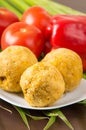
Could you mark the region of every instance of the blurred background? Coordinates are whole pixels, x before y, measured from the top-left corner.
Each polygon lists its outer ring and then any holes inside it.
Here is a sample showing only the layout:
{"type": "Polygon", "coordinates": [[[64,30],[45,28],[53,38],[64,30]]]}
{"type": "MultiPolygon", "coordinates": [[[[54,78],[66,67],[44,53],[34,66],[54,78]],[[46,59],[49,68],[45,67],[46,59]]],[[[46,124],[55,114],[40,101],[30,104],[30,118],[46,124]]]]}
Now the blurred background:
{"type": "Polygon", "coordinates": [[[66,5],[73,8],[74,9],[81,11],[85,13],[86,13],[86,0],[52,0],[62,4],[66,5]]]}

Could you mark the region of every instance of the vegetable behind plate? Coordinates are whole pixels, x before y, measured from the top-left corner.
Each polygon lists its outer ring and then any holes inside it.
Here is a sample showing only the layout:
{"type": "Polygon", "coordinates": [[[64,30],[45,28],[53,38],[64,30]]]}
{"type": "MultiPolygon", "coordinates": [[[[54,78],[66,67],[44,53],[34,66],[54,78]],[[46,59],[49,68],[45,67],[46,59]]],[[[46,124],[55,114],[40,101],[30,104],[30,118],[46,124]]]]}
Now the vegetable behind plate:
{"type": "Polygon", "coordinates": [[[35,54],[37,58],[39,58],[44,48],[44,38],[42,33],[41,30],[33,25],[32,26],[27,24],[24,22],[17,22],[15,23],[14,23],[7,27],[4,31],[2,35],[1,42],[1,46],[2,50],[3,50],[8,47],[12,45],[15,45],[24,46],[28,48],[35,54]]]}
{"type": "MultiPolygon", "coordinates": [[[[19,19],[15,13],[6,8],[2,7],[0,7],[0,41],[1,39],[2,34],[6,27],[7,27],[13,23],[18,22],[19,22],[19,19]]],[[[1,45],[0,44],[0,46],[1,46],[1,45]]]]}
{"type": "Polygon", "coordinates": [[[56,49],[57,48],[66,48],[70,49],[74,51],[81,57],[83,65],[83,70],[85,73],[86,69],[86,15],[76,15],[60,14],[58,15],[58,14],[52,17],[51,18],[50,22],[46,29],[46,33],[48,35],[46,36],[52,46],[52,48],[56,49]]]}

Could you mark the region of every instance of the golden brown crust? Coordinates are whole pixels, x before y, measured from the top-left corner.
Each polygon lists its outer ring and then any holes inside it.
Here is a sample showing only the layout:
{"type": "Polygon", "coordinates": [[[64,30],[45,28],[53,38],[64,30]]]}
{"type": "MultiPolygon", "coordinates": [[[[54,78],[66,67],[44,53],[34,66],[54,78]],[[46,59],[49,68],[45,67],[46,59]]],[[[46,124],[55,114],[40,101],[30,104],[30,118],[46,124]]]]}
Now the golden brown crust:
{"type": "Polygon", "coordinates": [[[30,66],[36,63],[37,61],[36,57],[35,56],[30,50],[25,47],[19,46],[11,46],[9,47],[0,53],[0,87],[5,90],[11,92],[20,92],[21,90],[21,88],[19,84],[20,78],[20,77],[25,69],[30,66]]]}
{"type": "Polygon", "coordinates": [[[57,68],[61,73],[63,76],[64,80],[66,84],[66,86],[64,87],[66,87],[65,91],[70,91],[76,88],[80,82],[82,77],[83,71],[82,63],[81,59],[78,54],[77,55],[74,51],[64,48],[60,48],[55,50],[54,50],[47,54],[43,60],[42,62],[46,62],[50,63],[56,67],[57,67],[57,68]]]}
{"type": "Polygon", "coordinates": [[[27,101],[31,106],[42,107],[47,106],[53,103],[57,100],[63,95],[65,87],[65,84],[62,76],[58,70],[57,71],[56,67],[52,66],[51,64],[47,64],[43,63],[39,62],[41,63],[38,63],[34,65],[27,69],[26,70],[21,77],[20,84],[22,88],[22,90],[24,94],[24,96],[27,101]]]}

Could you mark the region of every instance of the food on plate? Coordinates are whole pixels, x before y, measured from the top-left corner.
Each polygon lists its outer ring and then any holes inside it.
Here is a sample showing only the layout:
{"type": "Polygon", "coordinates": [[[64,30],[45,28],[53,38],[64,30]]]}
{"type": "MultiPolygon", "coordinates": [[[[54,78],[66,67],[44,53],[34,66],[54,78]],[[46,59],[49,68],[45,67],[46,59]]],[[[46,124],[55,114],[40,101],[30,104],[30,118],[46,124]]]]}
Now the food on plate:
{"type": "Polygon", "coordinates": [[[30,67],[25,70],[21,77],[20,81],[20,85],[24,94],[24,97],[27,102],[32,106],[39,107],[49,106],[50,105],[56,101],[60,98],[61,98],[64,92],[65,88],[65,83],[63,79],[63,77],[56,67],[48,63],[47,64],[43,62],[39,62],[30,67]]]}
{"type": "Polygon", "coordinates": [[[42,62],[46,62],[46,64],[50,63],[56,67],[61,73],[64,79],[65,83],[65,92],[70,91],[76,88],[80,82],[82,78],[83,70],[82,63],[81,59],[79,55],[73,51],[69,49],[63,48],[58,48],[60,49],[55,49],[50,52],[46,55],[42,61],[42,62]]]}
{"type": "Polygon", "coordinates": [[[20,92],[21,90],[20,83],[19,85],[20,77],[25,69],[30,66],[36,63],[37,62],[37,58],[35,56],[28,48],[20,46],[10,46],[0,53],[0,88],[1,88],[7,91],[12,92],[20,92]]]}

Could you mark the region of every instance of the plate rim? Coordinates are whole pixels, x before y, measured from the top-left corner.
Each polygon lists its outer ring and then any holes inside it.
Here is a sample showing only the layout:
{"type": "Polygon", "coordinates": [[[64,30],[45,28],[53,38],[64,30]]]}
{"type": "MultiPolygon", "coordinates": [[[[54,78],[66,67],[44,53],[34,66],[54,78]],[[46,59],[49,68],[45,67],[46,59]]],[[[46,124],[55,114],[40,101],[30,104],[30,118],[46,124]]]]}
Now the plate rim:
{"type": "MultiPolygon", "coordinates": [[[[3,97],[5,96],[0,96],[0,100],[1,99],[12,105],[18,106],[18,107],[26,109],[37,110],[48,110],[60,108],[68,106],[74,104],[83,100],[86,99],[86,95],[74,101],[72,101],[69,103],[70,102],[60,105],[62,104],[58,105],[59,104],[55,105],[53,105],[57,103],[56,102],[59,103],[57,102],[63,99],[61,98],[57,101],[53,104],[51,105],[53,106],[41,107],[35,107],[29,106],[29,105],[23,97],[24,102],[28,105],[24,106],[20,106],[22,105],[17,103],[11,102],[13,101],[6,98],[3,97]]],[[[85,82],[86,84],[86,80],[82,78],[82,81],[81,82],[85,82]]],[[[8,92],[4,91],[5,90],[0,89],[2,91],[6,93],[10,93],[8,92]]],[[[70,93],[73,93],[73,91],[69,92],[68,91],[68,95],[70,93]]],[[[78,87],[74,90],[75,92],[78,87]]],[[[13,94],[15,97],[15,94],[13,93],[10,94],[13,94]]],[[[18,94],[17,94],[18,96],[20,95],[18,94]]],[[[66,94],[62,95],[64,96],[66,94]]],[[[82,83],[80,83],[80,84],[81,84],[82,83]]],[[[63,98],[64,98],[65,97],[63,97],[63,98]]]]}

